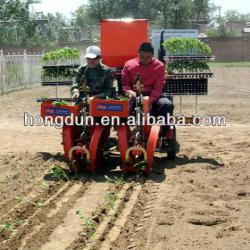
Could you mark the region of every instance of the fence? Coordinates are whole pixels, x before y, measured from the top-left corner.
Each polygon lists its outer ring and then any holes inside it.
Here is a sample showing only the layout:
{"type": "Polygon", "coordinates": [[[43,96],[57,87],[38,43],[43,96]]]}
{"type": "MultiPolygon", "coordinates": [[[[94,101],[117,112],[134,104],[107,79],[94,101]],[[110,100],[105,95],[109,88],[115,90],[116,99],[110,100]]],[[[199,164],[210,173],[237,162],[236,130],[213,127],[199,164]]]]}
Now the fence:
{"type": "Polygon", "coordinates": [[[41,60],[42,54],[27,54],[25,50],[23,54],[12,54],[4,55],[3,50],[1,50],[0,53],[0,94],[4,94],[13,90],[25,89],[30,87],[39,85],[41,82],[41,76],[42,64],[41,60]]]}
{"type": "MultiPolygon", "coordinates": [[[[42,56],[42,53],[36,54],[35,53],[31,54],[31,53],[27,54],[25,49],[22,54],[18,53],[18,54],[12,53],[14,54],[4,54],[2,49],[0,51],[0,95],[7,93],[14,90],[18,90],[41,85],[42,68],[43,64],[41,60],[42,56]]],[[[84,57],[84,51],[80,49],[80,58],[75,61],[74,64],[84,64],[86,61],[84,57]]],[[[73,62],[69,61],[65,63],[68,64],[73,62]]]]}

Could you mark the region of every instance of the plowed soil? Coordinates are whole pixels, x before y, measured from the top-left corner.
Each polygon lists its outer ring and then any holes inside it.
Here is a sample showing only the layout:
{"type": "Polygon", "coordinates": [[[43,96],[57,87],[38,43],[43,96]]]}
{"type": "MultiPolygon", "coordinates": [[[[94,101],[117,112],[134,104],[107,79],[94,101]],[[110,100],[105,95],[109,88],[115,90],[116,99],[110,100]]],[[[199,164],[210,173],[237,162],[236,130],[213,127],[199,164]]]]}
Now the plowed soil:
{"type": "MultiPolygon", "coordinates": [[[[212,68],[216,76],[209,81],[209,95],[198,98],[198,115],[226,115],[227,125],[222,127],[217,126],[177,127],[177,135],[179,151],[175,160],[167,160],[165,155],[156,152],[154,169],[148,177],[142,176],[138,178],[133,176],[123,180],[119,167],[119,159],[116,154],[111,154],[103,164],[103,173],[91,175],[86,173],[69,176],[67,164],[64,160],[61,142],[61,130],[53,127],[24,126],[24,112],[34,116],[40,114],[40,105],[35,99],[44,96],[51,97],[55,96],[55,89],[50,87],[40,87],[10,93],[0,97],[0,249],[33,249],[55,250],[70,249],[180,249],[197,249],[246,250],[250,249],[250,119],[250,68],[212,68]],[[65,170],[66,177],[51,175],[51,170],[54,166],[65,170]],[[104,175],[110,176],[109,182],[104,175]]],[[[195,97],[187,97],[182,100],[183,105],[182,114],[194,114],[195,97]]],[[[58,93],[62,96],[68,96],[69,90],[63,87],[58,93]]],[[[175,114],[179,113],[179,98],[175,97],[175,114]]]]}

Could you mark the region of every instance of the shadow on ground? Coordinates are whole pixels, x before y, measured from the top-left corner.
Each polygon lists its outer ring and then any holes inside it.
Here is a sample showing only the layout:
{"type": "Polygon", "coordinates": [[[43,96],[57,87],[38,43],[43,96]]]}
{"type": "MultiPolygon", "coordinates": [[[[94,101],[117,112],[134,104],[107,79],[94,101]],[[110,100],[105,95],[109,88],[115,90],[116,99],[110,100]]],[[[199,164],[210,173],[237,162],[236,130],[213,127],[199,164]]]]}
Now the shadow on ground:
{"type": "MultiPolygon", "coordinates": [[[[59,171],[58,175],[52,171],[44,176],[44,179],[48,181],[59,181],[63,180],[65,181],[72,180],[86,179],[98,182],[107,182],[107,177],[111,179],[123,179],[126,181],[135,180],[139,176],[135,174],[125,174],[121,171],[120,166],[121,166],[120,155],[118,154],[109,153],[103,160],[101,167],[92,174],[83,170],[76,173],[72,173],[68,168],[62,168],[62,172],[59,171]],[[63,174],[64,171],[66,175],[63,174]]],[[[177,156],[175,160],[170,160],[166,157],[154,157],[154,166],[152,172],[147,176],[156,182],[163,182],[166,178],[166,174],[168,169],[172,169],[178,167],[184,167],[188,164],[199,164],[206,163],[212,165],[214,169],[219,168],[225,165],[221,163],[212,158],[206,158],[201,156],[194,158],[190,158],[186,155],[181,156],[177,156]]],[[[40,152],[40,153],[45,161],[52,159],[56,160],[63,163],[67,163],[64,158],[64,155],[60,153],[52,154],[44,152],[40,152]]]]}

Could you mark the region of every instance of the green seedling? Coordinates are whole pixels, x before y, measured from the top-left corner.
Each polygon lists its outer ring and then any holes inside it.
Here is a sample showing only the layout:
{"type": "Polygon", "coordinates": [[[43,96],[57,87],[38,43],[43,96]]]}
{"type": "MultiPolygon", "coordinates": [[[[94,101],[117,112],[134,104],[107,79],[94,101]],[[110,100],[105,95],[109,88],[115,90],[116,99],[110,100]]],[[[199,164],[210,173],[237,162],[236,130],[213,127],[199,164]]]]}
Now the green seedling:
{"type": "Polygon", "coordinates": [[[141,161],[137,163],[134,165],[134,166],[136,170],[137,174],[137,177],[139,177],[143,172],[146,168],[147,166],[147,162],[145,161],[141,161]]]}
{"type": "Polygon", "coordinates": [[[96,226],[93,220],[84,216],[84,215],[79,209],[75,211],[77,212],[76,213],[79,217],[81,219],[84,221],[84,225],[88,228],[94,228],[96,226]]]}
{"type": "Polygon", "coordinates": [[[15,198],[17,203],[20,203],[24,201],[25,199],[19,196],[16,196],[15,198]]]}
{"type": "Polygon", "coordinates": [[[26,202],[32,204],[38,208],[44,207],[44,204],[43,203],[38,201],[39,202],[33,202],[27,198],[19,197],[21,196],[16,196],[15,198],[17,203],[26,202]]]}
{"type": "Polygon", "coordinates": [[[22,224],[24,222],[21,220],[17,220],[13,223],[10,223],[10,222],[2,224],[1,227],[2,228],[8,231],[14,232],[18,226],[22,224]]]}
{"type": "Polygon", "coordinates": [[[64,170],[59,167],[61,166],[56,165],[55,167],[51,169],[48,173],[49,176],[58,180],[58,181],[62,180],[67,181],[69,181],[69,177],[68,176],[64,170]]]}
{"type": "Polygon", "coordinates": [[[76,48],[70,48],[67,47],[63,48],[48,52],[43,55],[42,60],[42,61],[47,62],[54,60],[63,59],[78,59],[80,55],[80,51],[76,48]]]}
{"type": "Polygon", "coordinates": [[[79,217],[80,219],[84,219],[85,218],[82,212],[80,212],[82,211],[78,209],[77,208],[76,213],[79,217]]]}
{"type": "Polygon", "coordinates": [[[211,48],[208,45],[197,39],[189,38],[173,38],[166,40],[163,44],[165,47],[169,55],[195,55],[199,54],[204,55],[210,55],[212,51],[211,52],[211,48]]]}
{"type": "Polygon", "coordinates": [[[2,228],[8,231],[14,232],[15,231],[15,227],[13,223],[5,223],[1,225],[2,228]]]}
{"type": "Polygon", "coordinates": [[[5,179],[5,184],[9,184],[11,180],[11,176],[6,176],[5,179]]]}
{"type": "Polygon", "coordinates": [[[40,185],[44,188],[48,188],[49,186],[50,185],[46,182],[41,182],[40,185]]]}
{"type": "Polygon", "coordinates": [[[69,106],[70,104],[70,102],[66,101],[62,101],[64,100],[60,101],[54,101],[52,104],[59,107],[62,106],[69,106]]]}
{"type": "Polygon", "coordinates": [[[85,218],[84,223],[84,225],[88,228],[95,228],[96,225],[95,224],[93,220],[89,218],[85,218]]]}
{"type": "Polygon", "coordinates": [[[106,100],[110,100],[123,101],[128,101],[130,98],[128,93],[123,94],[125,95],[120,95],[116,96],[113,98],[107,96],[106,99],[106,100]]]}
{"type": "Polygon", "coordinates": [[[107,191],[106,194],[107,203],[106,207],[112,209],[114,209],[115,202],[117,199],[118,198],[116,193],[111,191],[107,191]]]}
{"type": "Polygon", "coordinates": [[[106,175],[105,174],[105,178],[107,183],[118,184],[124,184],[125,183],[125,179],[124,181],[123,177],[116,177],[113,179],[109,177],[106,175]]]}
{"type": "Polygon", "coordinates": [[[76,213],[79,217],[82,221],[83,219],[83,223],[86,228],[86,232],[80,233],[83,235],[87,237],[87,239],[93,239],[95,236],[95,229],[96,225],[92,219],[85,217],[83,213],[78,209],[77,208],[76,213]]]}
{"type": "Polygon", "coordinates": [[[40,202],[38,202],[35,204],[37,208],[41,208],[44,207],[44,203],[40,202]]]}
{"type": "Polygon", "coordinates": [[[96,233],[93,231],[86,231],[88,232],[83,232],[80,234],[87,237],[87,239],[94,239],[96,237],[96,233]]]}

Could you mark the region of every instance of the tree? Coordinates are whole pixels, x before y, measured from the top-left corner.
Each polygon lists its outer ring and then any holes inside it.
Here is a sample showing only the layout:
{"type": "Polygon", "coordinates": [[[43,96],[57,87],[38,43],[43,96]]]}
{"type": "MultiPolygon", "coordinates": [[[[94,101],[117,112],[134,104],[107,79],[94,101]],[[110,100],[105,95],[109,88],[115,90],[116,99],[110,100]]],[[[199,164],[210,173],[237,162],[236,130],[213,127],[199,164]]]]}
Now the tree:
{"type": "Polygon", "coordinates": [[[105,18],[115,18],[130,17],[137,18],[141,17],[141,13],[139,8],[140,2],[140,0],[92,0],[88,2],[88,6],[89,14],[90,19],[94,20],[97,22],[102,19],[105,18]]]}
{"type": "Polygon", "coordinates": [[[197,21],[200,20],[204,20],[208,19],[209,15],[211,11],[210,2],[209,0],[193,0],[193,10],[195,14],[195,17],[197,21]]]}
{"type": "Polygon", "coordinates": [[[235,10],[230,10],[226,12],[225,12],[224,16],[214,16],[213,21],[207,31],[208,36],[215,37],[237,36],[240,36],[242,31],[241,31],[239,27],[238,29],[234,28],[234,23],[238,23],[242,25],[239,26],[244,26],[244,22],[249,21],[250,19],[250,13],[246,14],[242,14],[235,10]]]}
{"type": "Polygon", "coordinates": [[[209,14],[210,10],[210,0],[93,0],[89,1],[87,6],[79,8],[76,12],[79,20],[81,19],[81,16],[88,17],[89,23],[92,19],[92,22],[98,23],[100,19],[107,18],[119,18],[123,17],[142,18],[146,18],[150,21],[157,24],[162,27],[167,28],[190,28],[194,26],[196,20],[204,19],[208,19],[209,14]]]}
{"type": "Polygon", "coordinates": [[[24,45],[28,39],[32,37],[35,33],[36,25],[34,17],[30,14],[29,9],[29,5],[38,1],[29,0],[25,1],[15,0],[0,0],[1,7],[0,8],[0,26],[1,34],[0,43],[11,43],[20,45],[24,45]]]}

